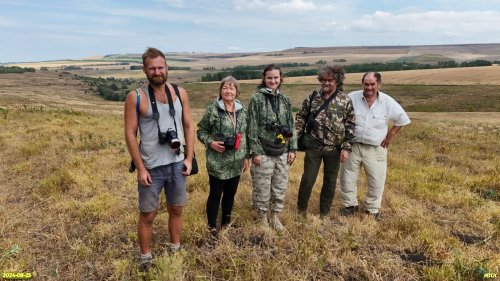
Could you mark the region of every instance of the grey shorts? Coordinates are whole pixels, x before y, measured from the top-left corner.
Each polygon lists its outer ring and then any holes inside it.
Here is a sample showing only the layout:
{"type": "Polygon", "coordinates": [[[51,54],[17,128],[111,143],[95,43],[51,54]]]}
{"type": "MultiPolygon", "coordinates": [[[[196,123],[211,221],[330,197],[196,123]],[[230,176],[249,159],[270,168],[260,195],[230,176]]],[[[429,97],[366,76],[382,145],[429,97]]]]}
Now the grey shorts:
{"type": "Polygon", "coordinates": [[[159,204],[160,192],[164,189],[167,204],[173,206],[183,206],[187,203],[186,181],[186,177],[182,175],[183,165],[183,161],[178,162],[153,168],[149,170],[151,177],[153,183],[149,186],[144,186],[138,183],[139,203],[139,210],[142,212],[150,212],[156,210],[159,204]]]}

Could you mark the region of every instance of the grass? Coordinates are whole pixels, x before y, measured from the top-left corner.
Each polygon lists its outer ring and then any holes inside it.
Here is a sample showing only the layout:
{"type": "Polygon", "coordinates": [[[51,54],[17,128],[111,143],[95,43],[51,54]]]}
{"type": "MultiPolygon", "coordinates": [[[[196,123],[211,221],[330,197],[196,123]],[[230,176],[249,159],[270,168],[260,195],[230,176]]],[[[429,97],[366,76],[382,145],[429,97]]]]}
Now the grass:
{"type": "MultiPolygon", "coordinates": [[[[413,123],[398,135],[389,150],[389,170],[383,204],[383,221],[377,222],[361,213],[349,218],[340,217],[337,194],[329,221],[319,218],[319,191],[322,178],[320,173],[311,197],[309,213],[306,218],[296,217],[296,199],[303,166],[303,152],[298,157],[292,166],[282,221],[288,231],[278,233],[257,227],[251,207],[251,179],[248,173],[243,174],[235,201],[234,214],[234,227],[223,230],[217,244],[210,243],[206,229],[205,205],[208,192],[208,178],[205,168],[204,147],[197,141],[196,149],[201,173],[188,179],[189,202],[185,209],[185,226],[182,238],[184,250],[174,255],[167,254],[168,239],[166,206],[163,197],[155,225],[153,247],[156,268],[146,275],[138,273],[137,210],[136,175],[127,173],[129,158],[123,136],[121,105],[86,99],[86,104],[76,103],[70,104],[59,103],[57,107],[34,105],[19,106],[18,101],[8,96],[0,111],[0,246],[0,272],[34,272],[40,280],[369,280],[481,280],[484,273],[500,273],[499,149],[498,144],[500,125],[497,113],[441,113],[411,114],[413,123]]],[[[203,89],[204,85],[190,84],[192,93],[195,120],[199,120],[207,102],[212,99],[212,88],[203,89]]],[[[302,92],[311,89],[311,85],[297,86],[288,89],[295,104],[302,92]]],[[[363,199],[366,180],[361,176],[359,198],[363,199]]],[[[49,96],[42,101],[52,104],[49,96]]],[[[247,85],[244,94],[254,87],[247,85]]],[[[447,98],[441,106],[446,108],[447,98]]]]}

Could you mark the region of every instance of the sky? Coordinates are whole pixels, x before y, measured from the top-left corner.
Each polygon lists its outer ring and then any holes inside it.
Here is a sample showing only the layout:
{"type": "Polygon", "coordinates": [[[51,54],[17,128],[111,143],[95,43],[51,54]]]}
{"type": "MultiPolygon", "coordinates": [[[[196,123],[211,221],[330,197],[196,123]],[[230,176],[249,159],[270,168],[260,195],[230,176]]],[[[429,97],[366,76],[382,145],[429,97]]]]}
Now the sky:
{"type": "Polygon", "coordinates": [[[79,59],[111,54],[142,53],[149,46],[158,48],[165,52],[213,52],[220,53],[277,51],[298,47],[422,45],[485,43],[500,43],[500,0],[477,0],[471,1],[449,0],[423,0],[419,1],[391,0],[364,1],[358,0],[139,0],[82,0],[78,1],[32,0],[0,0],[0,63],[42,61],[64,59],[79,59]]]}

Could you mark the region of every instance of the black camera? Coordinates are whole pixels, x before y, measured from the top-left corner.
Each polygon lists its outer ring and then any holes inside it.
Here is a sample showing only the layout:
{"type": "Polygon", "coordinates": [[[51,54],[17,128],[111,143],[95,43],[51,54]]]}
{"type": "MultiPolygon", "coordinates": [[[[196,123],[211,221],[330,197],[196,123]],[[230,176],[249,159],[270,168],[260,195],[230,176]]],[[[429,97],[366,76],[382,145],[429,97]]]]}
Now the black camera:
{"type": "Polygon", "coordinates": [[[225,138],[224,142],[224,146],[226,150],[230,150],[235,148],[236,138],[232,137],[228,137],[226,138],[225,138]]]}
{"type": "Polygon", "coordinates": [[[293,130],[291,130],[289,126],[283,125],[282,125],[280,129],[280,133],[287,138],[292,138],[293,136],[293,130]]]}
{"type": "Polygon", "coordinates": [[[283,125],[280,124],[275,121],[271,121],[273,122],[267,123],[265,124],[266,128],[266,130],[273,131],[277,134],[282,134],[282,136],[288,138],[288,139],[293,137],[293,132],[290,128],[289,126],[283,125]]]}
{"type": "Polygon", "coordinates": [[[163,145],[163,144],[167,143],[172,149],[178,149],[180,146],[180,142],[178,138],[176,131],[170,128],[165,132],[158,131],[159,139],[159,143],[163,145]]]}
{"type": "Polygon", "coordinates": [[[236,140],[236,138],[234,137],[225,137],[222,135],[217,135],[216,138],[217,141],[219,141],[223,142],[224,147],[226,150],[230,150],[235,148],[236,140]]]}

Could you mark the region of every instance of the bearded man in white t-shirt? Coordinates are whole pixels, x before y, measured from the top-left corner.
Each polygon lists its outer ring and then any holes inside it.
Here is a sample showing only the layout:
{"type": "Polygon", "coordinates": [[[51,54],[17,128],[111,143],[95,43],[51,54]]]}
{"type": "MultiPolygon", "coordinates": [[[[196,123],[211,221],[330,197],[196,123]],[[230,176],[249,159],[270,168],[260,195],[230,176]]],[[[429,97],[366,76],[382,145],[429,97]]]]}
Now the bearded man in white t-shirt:
{"type": "Polygon", "coordinates": [[[351,92],[349,96],[352,101],[356,117],[355,121],[356,125],[355,134],[356,138],[349,157],[345,163],[341,164],[340,173],[340,184],[341,202],[344,206],[340,211],[343,216],[353,215],[358,211],[357,188],[357,180],[361,166],[364,168],[367,180],[368,188],[365,195],[364,206],[365,213],[371,215],[378,221],[381,217],[380,211],[387,170],[387,148],[402,127],[410,124],[410,119],[402,107],[391,97],[379,90],[381,86],[381,74],[376,72],[368,72],[362,77],[363,90],[351,92]],[[389,121],[393,121],[393,125],[389,131],[389,121]]]}

